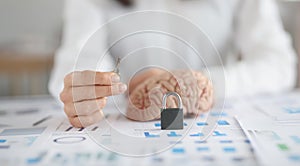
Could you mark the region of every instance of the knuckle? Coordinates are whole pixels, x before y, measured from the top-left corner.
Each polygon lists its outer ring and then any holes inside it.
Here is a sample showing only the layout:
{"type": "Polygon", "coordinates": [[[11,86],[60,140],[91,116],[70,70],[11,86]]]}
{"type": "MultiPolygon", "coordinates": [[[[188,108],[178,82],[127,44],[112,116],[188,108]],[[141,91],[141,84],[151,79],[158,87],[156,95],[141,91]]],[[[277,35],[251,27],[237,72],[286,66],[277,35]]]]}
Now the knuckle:
{"type": "Polygon", "coordinates": [[[109,75],[110,76],[109,74],[101,73],[100,75],[102,76],[100,78],[103,80],[109,80],[110,79],[109,75]]]}
{"type": "Polygon", "coordinates": [[[89,113],[89,112],[93,110],[91,110],[92,108],[91,104],[87,103],[85,103],[83,107],[85,107],[85,109],[82,109],[82,111],[85,115],[89,113]]]}
{"type": "Polygon", "coordinates": [[[64,91],[63,90],[60,94],[60,100],[63,102],[67,101],[66,100],[66,95],[64,91]]]}
{"type": "Polygon", "coordinates": [[[105,98],[101,100],[104,107],[107,103],[107,99],[105,98]]]}
{"type": "Polygon", "coordinates": [[[116,90],[116,86],[115,84],[113,88],[113,86],[107,86],[104,90],[106,95],[107,94],[111,94],[113,90],[114,87],[116,90]]]}
{"type": "Polygon", "coordinates": [[[106,87],[105,90],[105,94],[109,95],[112,94],[112,90],[113,92],[112,87],[106,87]]]}
{"type": "Polygon", "coordinates": [[[78,117],[74,118],[69,118],[69,121],[72,126],[79,128],[79,127],[83,127],[82,123],[81,125],[79,118],[78,120],[78,117]]]}
{"type": "Polygon", "coordinates": [[[79,114],[82,115],[87,115],[89,107],[88,106],[84,101],[83,103],[79,103],[74,106],[75,108],[75,110],[79,116],[79,114]]]}
{"type": "Polygon", "coordinates": [[[85,70],[81,72],[81,75],[86,76],[92,73],[93,72],[89,70],[85,70]]]}
{"type": "Polygon", "coordinates": [[[86,125],[90,125],[94,123],[94,119],[93,116],[88,116],[86,119],[86,125]]]}
{"type": "Polygon", "coordinates": [[[70,104],[68,104],[64,106],[64,110],[65,114],[69,117],[71,117],[75,115],[74,113],[74,109],[71,108],[70,104]]]}
{"type": "Polygon", "coordinates": [[[72,72],[68,74],[64,77],[64,82],[65,86],[68,85],[72,84],[71,83],[71,81],[73,77],[74,72],[72,72]]]}
{"type": "Polygon", "coordinates": [[[98,106],[99,107],[102,109],[103,108],[104,108],[107,102],[107,100],[105,99],[100,99],[98,103],[99,103],[98,106]]]}
{"type": "Polygon", "coordinates": [[[60,93],[60,97],[61,101],[65,103],[69,101],[70,100],[70,96],[68,92],[65,90],[64,90],[60,93]]]}
{"type": "Polygon", "coordinates": [[[102,82],[104,82],[109,79],[109,74],[107,74],[103,72],[98,72],[96,75],[97,79],[102,82]]]}

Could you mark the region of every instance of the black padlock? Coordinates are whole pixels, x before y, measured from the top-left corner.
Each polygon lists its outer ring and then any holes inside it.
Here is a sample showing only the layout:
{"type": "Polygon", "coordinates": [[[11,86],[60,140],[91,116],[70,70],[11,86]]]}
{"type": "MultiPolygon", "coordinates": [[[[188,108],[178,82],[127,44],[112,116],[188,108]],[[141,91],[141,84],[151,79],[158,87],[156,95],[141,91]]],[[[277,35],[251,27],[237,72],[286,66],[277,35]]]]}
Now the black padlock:
{"type": "Polygon", "coordinates": [[[164,130],[178,130],[183,129],[183,113],[182,102],[181,98],[178,93],[174,92],[167,92],[163,97],[162,101],[161,118],[161,129],[164,130]],[[166,108],[166,101],[168,96],[169,96],[172,95],[176,97],[178,101],[178,108],[166,108]]]}

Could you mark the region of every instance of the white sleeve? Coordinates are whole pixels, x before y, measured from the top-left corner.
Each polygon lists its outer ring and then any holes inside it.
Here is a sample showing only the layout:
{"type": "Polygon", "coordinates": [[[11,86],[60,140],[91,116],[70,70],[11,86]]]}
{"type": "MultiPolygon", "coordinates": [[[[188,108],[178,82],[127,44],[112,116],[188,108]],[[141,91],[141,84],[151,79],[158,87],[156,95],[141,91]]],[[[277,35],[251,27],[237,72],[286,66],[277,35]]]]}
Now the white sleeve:
{"type": "MultiPolygon", "coordinates": [[[[63,82],[65,75],[75,70],[95,70],[100,69],[95,66],[95,62],[98,60],[99,56],[98,52],[103,52],[107,47],[106,38],[100,35],[98,38],[94,37],[93,42],[97,44],[94,48],[94,46],[85,47],[86,43],[105,22],[104,17],[98,7],[89,0],[65,0],[64,29],[63,38],[61,46],[57,52],[55,57],[55,61],[51,76],[49,83],[49,90],[52,95],[58,99],[59,95],[63,88],[63,82]],[[82,56],[81,54],[85,54],[85,58],[77,56],[82,56]],[[85,48],[84,53],[82,53],[82,48],[85,48]]],[[[111,56],[106,56],[102,64],[106,64],[103,66],[101,66],[101,70],[110,70],[112,66],[112,61],[111,56]]]]}
{"type": "MultiPolygon", "coordinates": [[[[296,55],[292,47],[291,40],[287,33],[284,31],[278,10],[275,2],[271,0],[252,0],[250,1],[243,1],[243,4],[236,21],[237,21],[235,34],[235,44],[241,56],[241,60],[233,64],[225,64],[225,93],[226,97],[233,97],[258,94],[259,93],[274,93],[291,89],[296,85],[296,55]]],[[[224,81],[220,80],[217,76],[223,72],[222,67],[214,67],[209,70],[213,84],[214,84],[216,93],[222,94],[224,81]]]]}

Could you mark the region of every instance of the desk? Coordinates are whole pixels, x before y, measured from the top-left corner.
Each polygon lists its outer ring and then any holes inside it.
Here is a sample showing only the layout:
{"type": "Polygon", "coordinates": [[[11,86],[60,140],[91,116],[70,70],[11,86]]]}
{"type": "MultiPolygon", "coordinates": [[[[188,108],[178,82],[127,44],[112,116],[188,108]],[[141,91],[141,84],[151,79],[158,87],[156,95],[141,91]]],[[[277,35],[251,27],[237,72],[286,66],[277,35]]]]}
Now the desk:
{"type": "Polygon", "coordinates": [[[185,130],[165,131],[160,131],[160,121],[138,122],[128,120],[117,109],[124,110],[127,106],[123,103],[116,103],[111,99],[104,111],[105,120],[94,125],[84,128],[72,128],[59,105],[50,96],[41,96],[6,98],[0,99],[0,165],[105,165],[214,165],[300,165],[300,91],[290,93],[273,96],[258,96],[249,98],[226,100],[225,105],[218,104],[208,113],[201,115],[195,119],[191,118],[184,118],[185,130]],[[104,125],[104,121],[110,122],[104,125]]]}

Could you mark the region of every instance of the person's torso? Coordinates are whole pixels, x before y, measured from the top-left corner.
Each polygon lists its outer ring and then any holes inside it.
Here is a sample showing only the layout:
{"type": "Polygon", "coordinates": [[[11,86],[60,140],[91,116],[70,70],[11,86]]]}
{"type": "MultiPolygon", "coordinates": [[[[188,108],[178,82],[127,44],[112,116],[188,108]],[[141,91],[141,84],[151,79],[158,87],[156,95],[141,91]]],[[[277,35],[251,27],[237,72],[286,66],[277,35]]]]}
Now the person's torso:
{"type": "Polygon", "coordinates": [[[121,70],[125,71],[126,77],[130,77],[137,72],[144,68],[152,66],[168,69],[180,69],[187,68],[195,70],[202,70],[207,66],[212,66],[221,65],[221,61],[225,60],[230,51],[234,50],[232,45],[234,26],[234,19],[238,0],[225,1],[219,0],[135,0],[132,6],[128,7],[124,7],[115,1],[109,0],[106,6],[101,8],[108,22],[108,37],[110,52],[113,57],[122,57],[121,70]]]}

